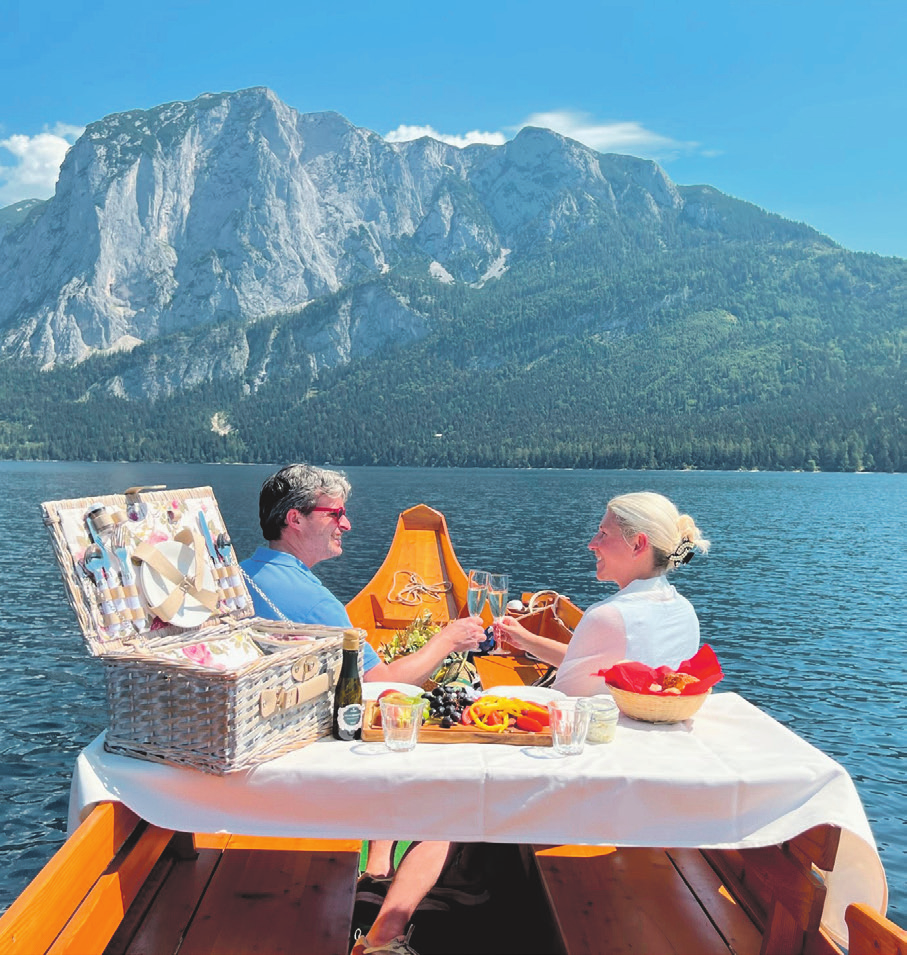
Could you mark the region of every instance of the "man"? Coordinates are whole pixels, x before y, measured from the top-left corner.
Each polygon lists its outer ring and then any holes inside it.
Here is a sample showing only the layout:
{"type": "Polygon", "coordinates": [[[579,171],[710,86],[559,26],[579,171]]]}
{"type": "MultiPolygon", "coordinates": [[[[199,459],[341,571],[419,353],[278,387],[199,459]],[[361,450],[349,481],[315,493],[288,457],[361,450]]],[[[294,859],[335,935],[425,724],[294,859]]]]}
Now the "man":
{"type": "MultiPolygon", "coordinates": [[[[283,468],[263,483],[259,502],[260,524],[268,546],[260,547],[241,566],[252,582],[250,588],[256,613],[261,617],[344,627],[352,626],[344,606],[310,570],[319,562],[342,554],[342,536],[352,528],[344,507],[351,489],[344,474],[299,463],[283,468]]],[[[367,935],[357,939],[352,955],[416,955],[404,933],[413,914],[447,866],[456,849],[447,842],[414,842],[390,880],[381,878],[390,874],[392,843],[372,843],[366,877],[372,886],[384,882],[387,890],[376,919],[367,935]]],[[[450,653],[475,650],[485,637],[480,616],[450,622],[417,651],[384,664],[367,642],[363,648],[364,681],[392,681],[421,685],[450,653]]]]}

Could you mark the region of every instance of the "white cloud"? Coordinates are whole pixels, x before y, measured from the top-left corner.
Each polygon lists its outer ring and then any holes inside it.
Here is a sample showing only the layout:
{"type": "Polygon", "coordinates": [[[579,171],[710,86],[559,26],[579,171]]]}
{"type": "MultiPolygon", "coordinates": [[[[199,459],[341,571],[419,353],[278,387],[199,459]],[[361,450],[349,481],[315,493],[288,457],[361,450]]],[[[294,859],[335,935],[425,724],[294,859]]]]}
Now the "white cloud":
{"type": "Polygon", "coordinates": [[[704,155],[714,154],[700,149],[697,142],[679,141],[651,130],[636,121],[608,122],[597,121],[587,113],[567,110],[534,113],[516,126],[505,127],[506,132],[474,131],[463,134],[441,134],[431,126],[401,125],[384,136],[389,143],[410,141],[426,136],[461,148],[476,142],[500,146],[525,126],[543,127],[580,142],[599,152],[617,152],[653,159],[668,160],[682,154],[696,151],[704,155]]]}
{"type": "Polygon", "coordinates": [[[400,125],[394,130],[384,135],[385,140],[389,142],[405,142],[427,137],[461,148],[476,143],[482,143],[494,145],[502,145],[507,141],[507,137],[501,132],[486,132],[475,130],[462,134],[443,134],[438,132],[431,126],[400,125]]]}
{"type": "Polygon", "coordinates": [[[84,128],[58,122],[54,127],[33,136],[14,134],[0,140],[0,148],[13,156],[12,164],[0,164],[0,207],[28,198],[46,198],[53,194],[61,163],[72,143],[82,132],[84,128]]]}
{"type": "Polygon", "coordinates": [[[588,114],[569,110],[533,113],[518,127],[535,126],[547,128],[580,142],[599,152],[611,152],[624,153],[647,158],[671,158],[682,152],[690,152],[698,149],[699,143],[678,141],[655,132],[634,121],[612,122],[598,122],[588,114]]]}

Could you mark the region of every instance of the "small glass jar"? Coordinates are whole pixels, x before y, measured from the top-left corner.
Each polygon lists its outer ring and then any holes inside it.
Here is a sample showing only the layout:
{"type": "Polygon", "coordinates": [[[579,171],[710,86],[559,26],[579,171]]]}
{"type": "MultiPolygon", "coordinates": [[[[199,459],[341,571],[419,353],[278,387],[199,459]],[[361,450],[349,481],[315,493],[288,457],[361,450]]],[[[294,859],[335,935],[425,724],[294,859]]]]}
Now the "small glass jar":
{"type": "Polygon", "coordinates": [[[619,714],[619,710],[616,703],[610,695],[599,695],[580,699],[580,705],[589,711],[590,719],[586,742],[592,744],[607,743],[613,741],[616,731],[619,714]]]}

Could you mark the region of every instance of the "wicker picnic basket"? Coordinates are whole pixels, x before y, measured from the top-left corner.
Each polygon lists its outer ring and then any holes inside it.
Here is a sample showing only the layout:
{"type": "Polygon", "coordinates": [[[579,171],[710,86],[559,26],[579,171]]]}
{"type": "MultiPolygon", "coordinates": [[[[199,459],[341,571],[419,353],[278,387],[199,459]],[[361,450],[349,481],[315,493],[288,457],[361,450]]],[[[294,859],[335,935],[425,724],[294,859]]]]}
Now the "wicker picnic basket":
{"type": "Polygon", "coordinates": [[[654,723],[676,723],[690,718],[700,709],[711,690],[705,693],[685,695],[643,694],[620,689],[609,685],[609,690],[622,713],[633,719],[654,723]]]}
{"type": "Polygon", "coordinates": [[[182,490],[131,488],[124,494],[43,503],[42,512],[87,649],[104,664],[109,718],[105,746],[110,752],[222,774],[248,767],[296,749],[330,733],[333,694],[342,654],[342,629],[257,619],[211,487],[182,490]]]}

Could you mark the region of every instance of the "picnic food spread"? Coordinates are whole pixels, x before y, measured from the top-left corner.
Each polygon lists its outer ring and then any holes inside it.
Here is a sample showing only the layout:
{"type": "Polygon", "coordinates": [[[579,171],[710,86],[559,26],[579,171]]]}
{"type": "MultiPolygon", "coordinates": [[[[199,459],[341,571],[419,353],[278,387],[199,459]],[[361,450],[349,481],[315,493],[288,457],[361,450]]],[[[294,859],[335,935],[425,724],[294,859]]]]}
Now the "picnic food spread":
{"type": "Polygon", "coordinates": [[[549,716],[547,708],[531,702],[508,697],[494,696],[485,696],[468,706],[463,712],[461,718],[461,724],[496,733],[502,733],[515,728],[526,732],[541,733],[549,724],[549,716]]]}
{"type": "MultiPolygon", "coordinates": [[[[551,746],[552,738],[548,723],[548,710],[542,705],[507,696],[489,695],[478,697],[466,688],[440,687],[428,693],[411,697],[399,691],[386,690],[378,698],[399,702],[417,702],[421,700],[425,703],[426,717],[419,731],[418,738],[419,742],[442,743],[494,743],[551,746]]],[[[381,741],[383,737],[379,700],[367,701],[362,737],[366,741],[381,741]]]]}
{"type": "Polygon", "coordinates": [[[537,704],[509,697],[490,695],[475,698],[475,694],[462,687],[440,686],[422,696],[428,702],[428,722],[448,730],[458,724],[495,733],[500,733],[514,728],[529,732],[540,733],[549,725],[548,710],[537,704]]]}
{"type": "MultiPolygon", "coordinates": [[[[442,686],[421,695],[421,699],[425,701],[427,713],[424,725],[444,729],[451,729],[461,726],[494,733],[500,733],[514,729],[541,734],[549,724],[548,708],[535,703],[509,697],[490,695],[476,698],[474,693],[462,687],[442,686]]],[[[420,697],[410,696],[398,690],[388,689],[381,693],[377,699],[405,703],[418,702],[420,697]]],[[[375,711],[373,726],[380,726],[380,711],[375,711]]]]}

